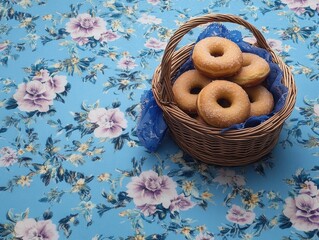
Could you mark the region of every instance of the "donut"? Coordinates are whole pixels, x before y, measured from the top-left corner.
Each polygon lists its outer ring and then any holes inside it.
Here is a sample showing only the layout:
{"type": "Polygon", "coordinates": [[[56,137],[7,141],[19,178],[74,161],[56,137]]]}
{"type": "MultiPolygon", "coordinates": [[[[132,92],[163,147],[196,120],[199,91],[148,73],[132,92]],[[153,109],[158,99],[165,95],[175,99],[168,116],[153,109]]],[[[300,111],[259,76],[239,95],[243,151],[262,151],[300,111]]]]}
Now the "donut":
{"type": "Polygon", "coordinates": [[[240,71],[236,75],[231,77],[230,80],[238,84],[243,87],[250,87],[255,86],[261,83],[268,75],[270,71],[270,69],[269,65],[267,61],[255,54],[249,53],[243,53],[243,66],[240,71]]]}
{"type": "Polygon", "coordinates": [[[196,121],[202,125],[209,126],[199,115],[198,115],[194,117],[196,121]]]}
{"type": "Polygon", "coordinates": [[[185,72],[177,78],[172,87],[175,102],[180,109],[186,112],[191,114],[193,113],[197,113],[197,98],[199,91],[211,82],[211,80],[207,77],[201,74],[196,70],[190,70],[185,72]]]}
{"type": "Polygon", "coordinates": [[[261,85],[256,86],[248,88],[244,88],[244,89],[248,95],[251,105],[250,116],[257,116],[266,115],[270,113],[273,109],[274,105],[274,100],[273,96],[267,89],[267,88],[261,85]]]}
{"type": "Polygon", "coordinates": [[[231,125],[244,122],[250,115],[250,103],[249,98],[247,94],[244,89],[235,83],[225,80],[214,80],[204,88],[202,90],[198,95],[197,102],[198,113],[203,120],[208,124],[215,127],[223,128],[231,126],[231,125]]]}
{"type": "Polygon", "coordinates": [[[192,58],[195,68],[203,74],[207,76],[212,78],[227,77],[236,74],[241,68],[243,60],[242,53],[240,49],[237,44],[225,38],[219,37],[207,37],[207,38],[200,40],[194,47],[192,55],[192,58]]]}

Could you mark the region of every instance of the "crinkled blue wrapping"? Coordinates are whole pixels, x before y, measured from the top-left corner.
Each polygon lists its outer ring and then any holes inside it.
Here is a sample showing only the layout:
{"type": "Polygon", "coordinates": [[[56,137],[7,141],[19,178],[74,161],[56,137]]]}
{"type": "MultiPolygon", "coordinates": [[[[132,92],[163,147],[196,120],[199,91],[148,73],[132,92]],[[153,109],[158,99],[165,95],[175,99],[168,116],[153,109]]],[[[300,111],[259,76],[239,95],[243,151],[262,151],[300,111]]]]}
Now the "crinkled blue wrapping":
{"type": "MultiPolygon", "coordinates": [[[[231,129],[239,129],[256,126],[268,119],[277,112],[284,106],[288,90],[281,82],[283,75],[283,73],[276,63],[272,63],[270,54],[264,49],[253,46],[243,41],[241,33],[236,30],[229,31],[224,25],[217,23],[213,23],[206,28],[199,36],[196,42],[210,36],[218,36],[226,38],[236,43],[243,52],[254,53],[265,59],[270,64],[270,73],[264,82],[267,88],[273,95],[275,103],[273,111],[267,115],[251,117],[244,122],[239,124],[236,124],[222,130],[222,133],[231,129]]],[[[163,118],[162,111],[157,105],[151,90],[147,90],[141,98],[142,110],[137,129],[137,135],[142,145],[146,147],[150,151],[155,151],[161,143],[167,128],[167,126],[163,118]]],[[[174,79],[175,79],[183,73],[194,68],[190,52],[190,56],[186,62],[181,66],[174,79]]]]}
{"type": "Polygon", "coordinates": [[[157,149],[161,142],[165,134],[167,127],[163,117],[162,111],[156,102],[151,89],[144,92],[141,98],[141,114],[138,122],[137,129],[137,135],[141,144],[146,147],[149,151],[153,152],[157,149]]]}

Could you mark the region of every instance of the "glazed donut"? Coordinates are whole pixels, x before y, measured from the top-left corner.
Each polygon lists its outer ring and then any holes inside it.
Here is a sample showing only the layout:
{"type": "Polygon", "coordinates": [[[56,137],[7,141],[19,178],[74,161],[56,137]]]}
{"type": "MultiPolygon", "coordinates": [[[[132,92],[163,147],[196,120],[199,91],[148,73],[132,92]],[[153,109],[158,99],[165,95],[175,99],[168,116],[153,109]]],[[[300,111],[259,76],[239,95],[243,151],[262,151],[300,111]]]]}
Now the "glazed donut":
{"type": "Polygon", "coordinates": [[[243,60],[241,51],[237,44],[225,38],[219,37],[208,37],[195,44],[193,51],[192,58],[195,68],[203,74],[209,77],[214,78],[231,76],[237,73],[241,68],[243,60]]]}
{"type": "Polygon", "coordinates": [[[206,123],[215,127],[223,128],[231,126],[231,125],[243,122],[249,117],[250,111],[250,102],[247,94],[244,89],[235,83],[229,81],[223,80],[215,80],[202,89],[198,96],[197,103],[198,113],[203,119],[206,123]]]}
{"type": "Polygon", "coordinates": [[[274,100],[273,96],[264,86],[260,85],[257,86],[244,89],[248,95],[251,103],[251,107],[250,116],[257,116],[266,115],[270,113],[273,109],[274,105],[274,100]]]}
{"type": "Polygon", "coordinates": [[[191,114],[193,113],[197,113],[197,109],[196,105],[198,93],[199,91],[211,82],[211,80],[205,76],[201,74],[196,70],[188,70],[190,71],[185,72],[177,78],[172,87],[173,92],[174,96],[174,99],[179,108],[186,112],[191,114]]]}
{"type": "Polygon", "coordinates": [[[247,53],[243,53],[243,66],[240,71],[236,75],[231,77],[230,80],[242,86],[243,87],[250,87],[255,86],[261,83],[268,75],[270,71],[270,69],[269,65],[267,61],[255,54],[247,53]]]}

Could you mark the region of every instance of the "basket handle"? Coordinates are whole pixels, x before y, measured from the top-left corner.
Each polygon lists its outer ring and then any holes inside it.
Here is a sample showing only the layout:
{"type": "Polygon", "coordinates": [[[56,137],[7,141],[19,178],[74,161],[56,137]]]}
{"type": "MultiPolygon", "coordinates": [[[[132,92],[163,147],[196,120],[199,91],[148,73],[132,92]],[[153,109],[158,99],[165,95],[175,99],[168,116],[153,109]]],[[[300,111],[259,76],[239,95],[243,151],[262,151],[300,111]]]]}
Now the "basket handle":
{"type": "Polygon", "coordinates": [[[181,40],[183,36],[187,34],[190,30],[202,24],[205,24],[209,22],[227,22],[236,23],[245,27],[252,32],[257,41],[257,45],[262,48],[266,49],[268,51],[272,51],[261,32],[250,23],[235,15],[225,14],[210,14],[195,18],[194,18],[184,23],[173,35],[170,39],[165,49],[163,57],[161,63],[161,73],[159,83],[162,86],[160,91],[161,97],[160,102],[165,105],[170,104],[173,100],[173,95],[171,83],[171,70],[172,58],[176,48],[178,44],[181,40]]]}

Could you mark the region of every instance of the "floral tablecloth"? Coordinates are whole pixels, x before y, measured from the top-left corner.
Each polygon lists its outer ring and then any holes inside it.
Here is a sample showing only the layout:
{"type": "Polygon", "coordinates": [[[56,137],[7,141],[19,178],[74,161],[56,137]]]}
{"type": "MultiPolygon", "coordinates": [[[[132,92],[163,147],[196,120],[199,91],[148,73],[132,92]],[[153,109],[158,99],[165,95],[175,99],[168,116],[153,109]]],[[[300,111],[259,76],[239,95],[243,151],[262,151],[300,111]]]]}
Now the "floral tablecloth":
{"type": "MultiPolygon", "coordinates": [[[[108,0],[67,1],[57,0],[0,0],[0,83],[0,239],[95,239],[198,239],[281,239],[286,240],[319,239],[319,234],[319,66],[318,0],[210,0],[128,0],[124,1],[108,0]],[[231,13],[246,19],[260,30],[276,53],[292,68],[298,90],[296,107],[284,126],[277,145],[271,153],[258,162],[244,167],[228,168],[200,164],[181,151],[168,134],[156,152],[150,153],[140,144],[136,134],[136,126],[140,111],[140,98],[144,91],[150,89],[152,75],[161,58],[168,39],[181,24],[191,18],[209,13],[231,13]]],[[[201,27],[184,37],[183,43],[195,42],[201,27]]],[[[243,37],[250,39],[251,35],[248,31],[243,37]]],[[[244,30],[235,24],[234,29],[244,30]]]]}

